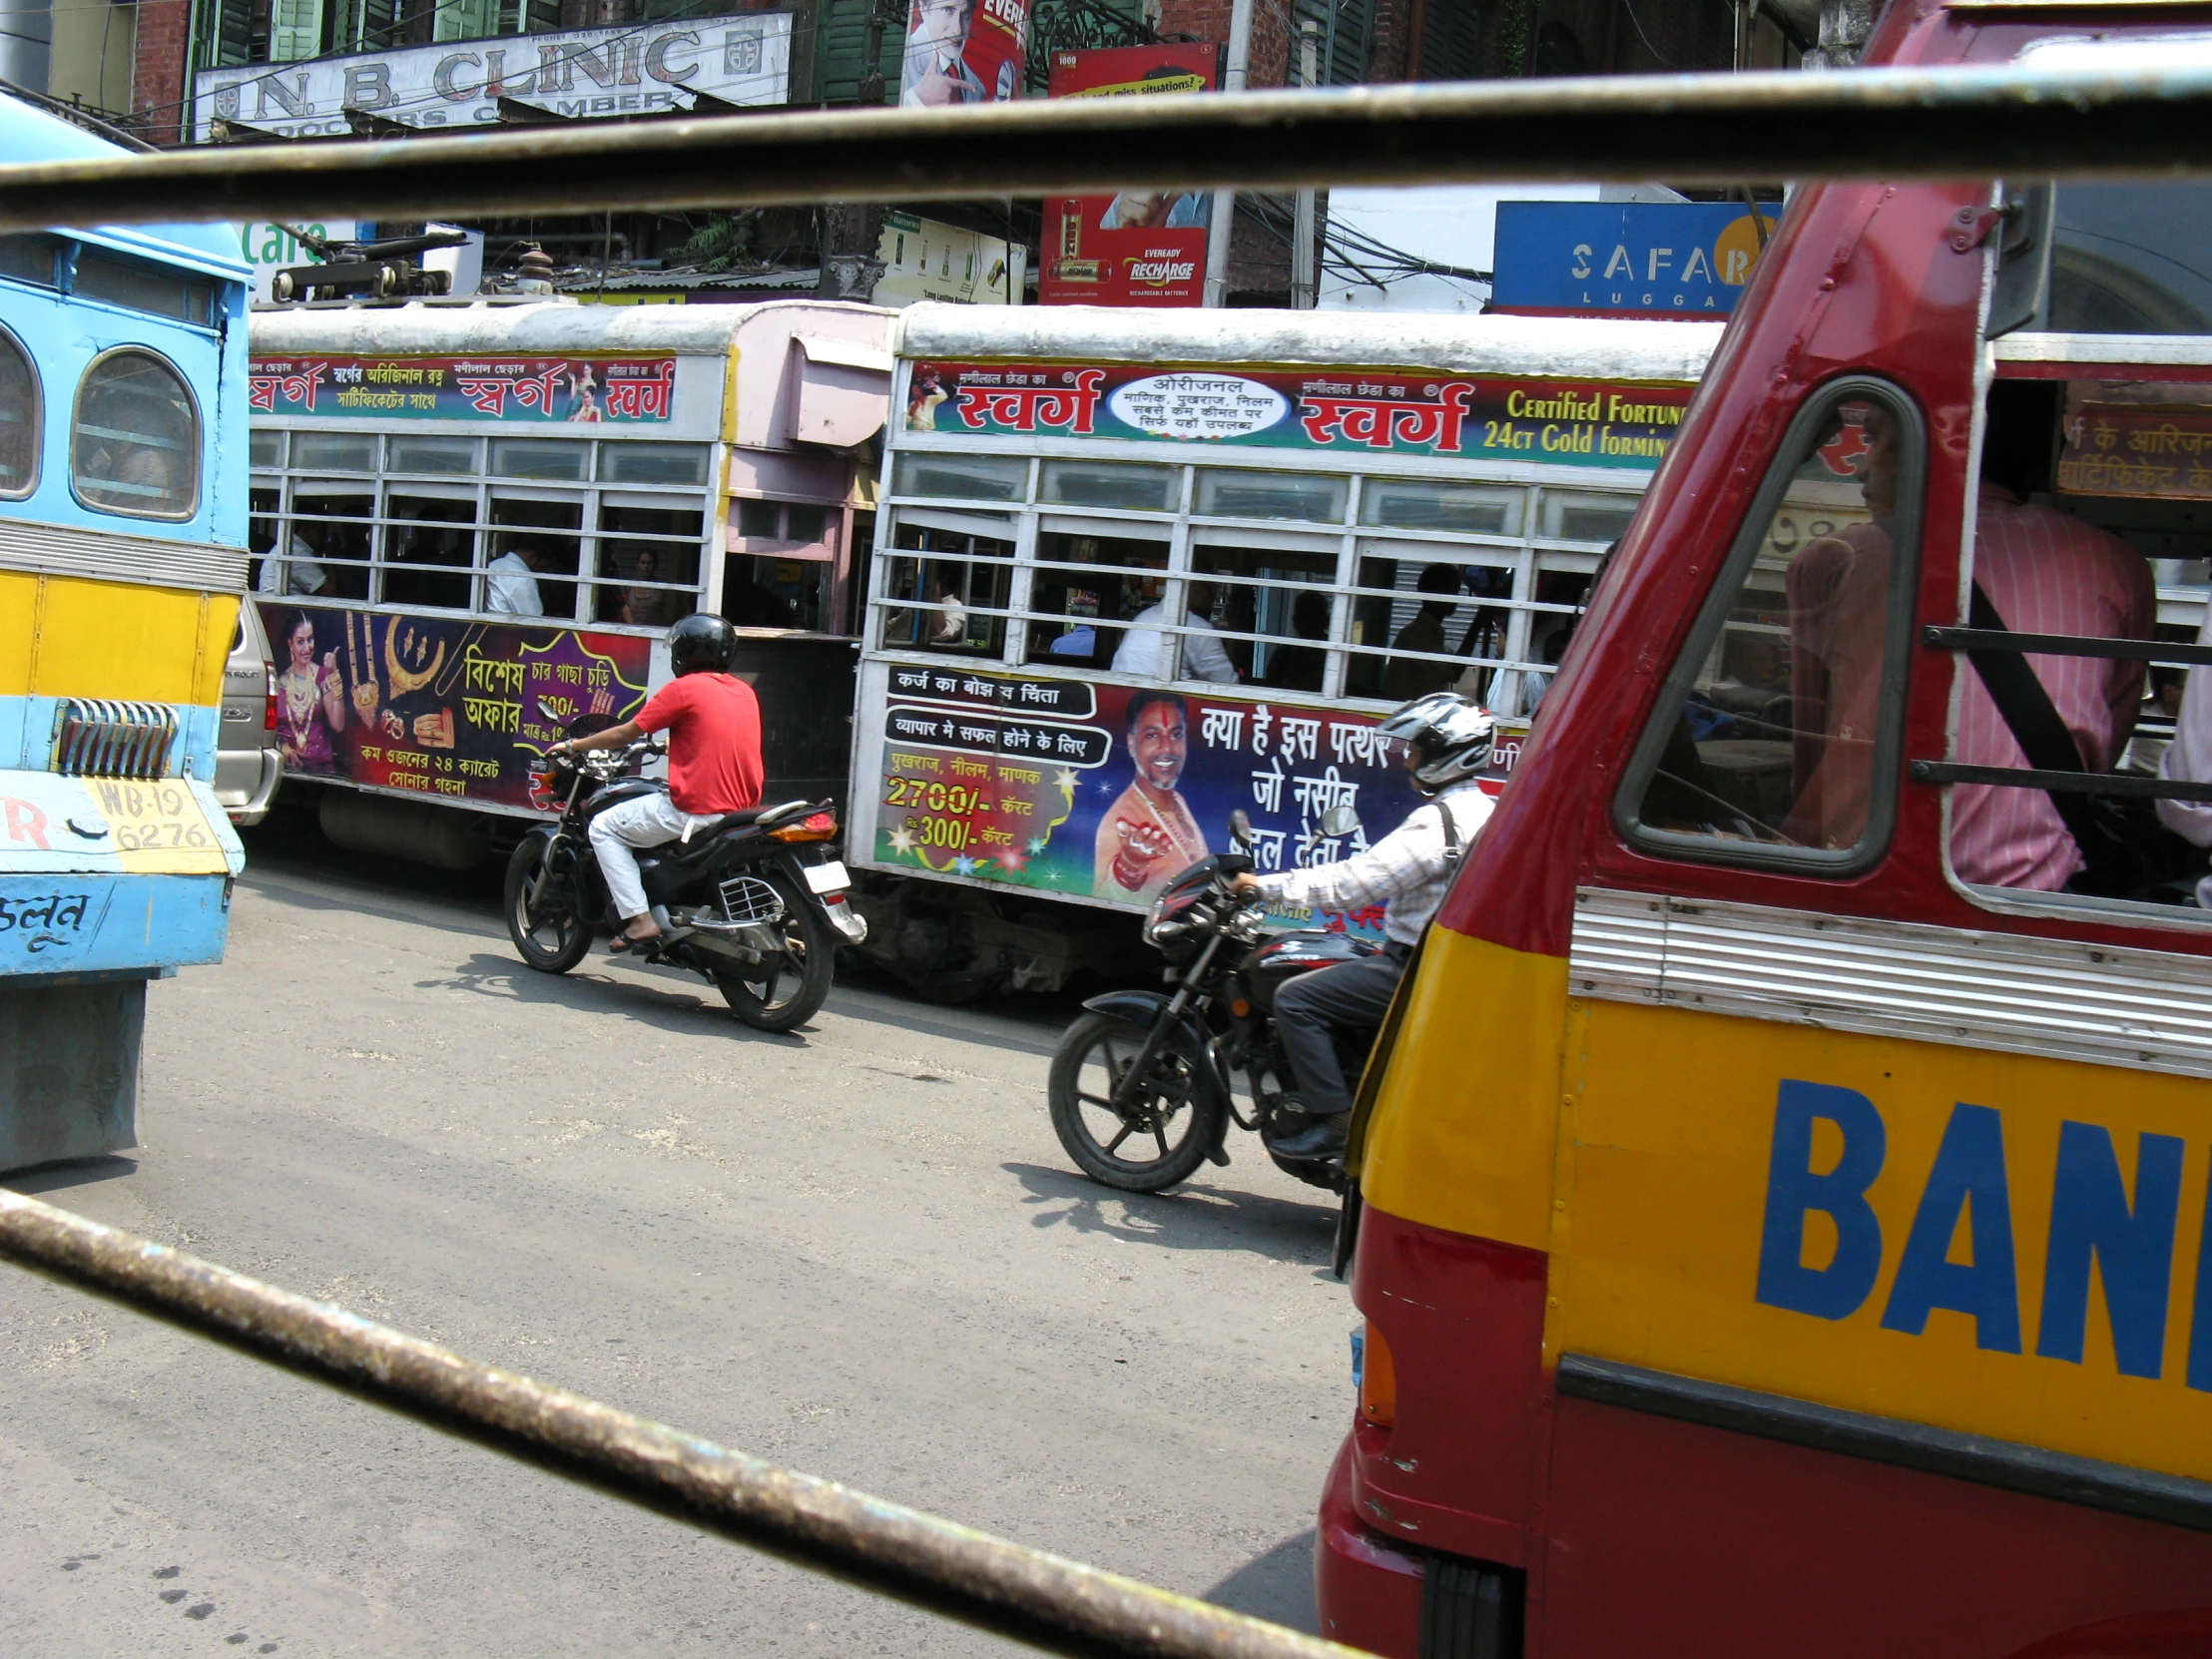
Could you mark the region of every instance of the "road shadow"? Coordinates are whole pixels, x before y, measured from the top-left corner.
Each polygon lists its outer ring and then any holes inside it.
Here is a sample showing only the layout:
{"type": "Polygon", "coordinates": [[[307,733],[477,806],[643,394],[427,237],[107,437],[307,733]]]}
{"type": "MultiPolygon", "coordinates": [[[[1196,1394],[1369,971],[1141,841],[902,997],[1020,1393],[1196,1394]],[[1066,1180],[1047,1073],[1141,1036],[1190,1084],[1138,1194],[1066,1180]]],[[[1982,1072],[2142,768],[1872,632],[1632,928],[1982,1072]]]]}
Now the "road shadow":
{"type": "Polygon", "coordinates": [[[1280,1543],[1241,1566],[1204,1592],[1206,1599],[1221,1606],[1311,1634],[1319,1634],[1313,1574],[1314,1531],[1309,1530],[1280,1543]]]}
{"type": "Polygon", "coordinates": [[[1055,1227],[1181,1250],[1249,1252],[1277,1262],[1329,1264],[1337,1221],[1336,1201],[1318,1193],[1313,1202],[1300,1202],[1208,1185],[1185,1185],[1162,1195],[1125,1193],[1103,1188],[1076,1173],[1016,1162],[1000,1165],[1027,1189],[1026,1203],[1035,1207],[1030,1224],[1041,1229],[1055,1227]]]}
{"type": "Polygon", "coordinates": [[[112,1154],[46,1164],[0,1176],[0,1187],[28,1196],[82,1187],[135,1174],[139,1165],[135,1158],[112,1154]]]}
{"type": "Polygon", "coordinates": [[[711,990],[692,991],[673,979],[667,986],[593,970],[593,957],[566,975],[540,973],[509,957],[479,951],[460,964],[452,975],[414,981],[416,989],[450,989],[519,1002],[543,1004],[631,1019],[676,1034],[714,1033],[764,1041],[783,1047],[806,1048],[811,1025],[783,1034],[760,1031],[738,1019],[711,990]]]}

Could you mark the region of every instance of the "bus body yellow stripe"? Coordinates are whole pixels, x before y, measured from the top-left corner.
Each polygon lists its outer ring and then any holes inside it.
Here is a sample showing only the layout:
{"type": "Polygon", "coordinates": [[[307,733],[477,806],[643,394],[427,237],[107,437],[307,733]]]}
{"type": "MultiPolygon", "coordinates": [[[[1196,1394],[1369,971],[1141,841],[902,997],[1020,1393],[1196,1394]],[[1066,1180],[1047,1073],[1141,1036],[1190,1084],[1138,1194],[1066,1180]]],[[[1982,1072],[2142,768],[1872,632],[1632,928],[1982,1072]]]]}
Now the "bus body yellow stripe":
{"type": "Polygon", "coordinates": [[[36,695],[154,701],[180,705],[219,706],[225,665],[236,633],[239,601],[235,596],[28,573],[0,572],[0,695],[36,695]]]}

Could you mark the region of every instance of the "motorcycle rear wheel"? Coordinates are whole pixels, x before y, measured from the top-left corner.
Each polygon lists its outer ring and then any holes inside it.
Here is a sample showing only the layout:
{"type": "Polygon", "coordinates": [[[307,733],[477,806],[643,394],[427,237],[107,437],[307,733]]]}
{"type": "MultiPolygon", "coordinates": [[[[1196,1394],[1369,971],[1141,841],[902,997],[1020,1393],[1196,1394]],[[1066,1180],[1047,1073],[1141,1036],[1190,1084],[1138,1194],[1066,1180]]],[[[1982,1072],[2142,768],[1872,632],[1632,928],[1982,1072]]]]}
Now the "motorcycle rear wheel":
{"type": "Polygon", "coordinates": [[[1153,1059],[1150,1078],[1139,1089],[1126,1117],[1114,1110],[1110,1099],[1136,1060],[1146,1036],[1144,1029],[1116,1015],[1088,1011],[1068,1028],[1055,1053],[1047,1083],[1051,1122],[1066,1153],[1090,1179],[1121,1191],[1158,1192],[1190,1178],[1223,1132],[1222,1106],[1215,1092],[1204,1085],[1199,1068],[1207,1061],[1184,1041],[1170,1039],[1153,1059]],[[1156,1151],[1157,1157],[1125,1155],[1132,1143],[1137,1151],[1156,1151]]]}
{"type": "Polygon", "coordinates": [[[529,893],[552,843],[547,834],[526,834],[511,855],[504,880],[504,913],[511,940],[525,964],[538,971],[554,974],[566,973],[584,958],[590,947],[591,931],[580,909],[573,882],[559,868],[551,871],[533,907],[529,893]]]}
{"type": "Polygon", "coordinates": [[[777,925],[785,944],[782,953],[758,964],[715,969],[716,983],[738,1019],[759,1030],[779,1033],[791,1031],[814,1017],[825,1003],[833,979],[836,935],[812,894],[804,892],[781,870],[764,874],[785,904],[785,917],[777,925]]]}

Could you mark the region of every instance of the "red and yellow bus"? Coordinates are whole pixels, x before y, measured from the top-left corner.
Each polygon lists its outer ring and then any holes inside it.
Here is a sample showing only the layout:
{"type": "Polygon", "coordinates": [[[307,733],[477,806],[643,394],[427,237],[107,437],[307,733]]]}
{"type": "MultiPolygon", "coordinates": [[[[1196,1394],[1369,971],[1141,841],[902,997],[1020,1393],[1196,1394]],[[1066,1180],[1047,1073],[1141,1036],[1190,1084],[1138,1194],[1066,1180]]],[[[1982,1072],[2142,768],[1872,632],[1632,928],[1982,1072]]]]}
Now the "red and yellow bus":
{"type": "MultiPolygon", "coordinates": [[[[1828,185],[1799,191],[1573,643],[1492,821],[1436,921],[1354,1133],[1360,1203],[1351,1278],[1365,1327],[1358,1413],[1327,1487],[1317,1548],[1324,1633],[1392,1656],[2082,1659],[2212,1652],[2212,926],[2201,903],[2212,707],[2203,624],[2212,527],[2212,190],[2186,183],[2062,186],[1964,181],[1952,186],[1828,185]]],[[[2212,63],[2212,8],[1898,3],[1879,26],[1868,61],[1923,66],[2212,63]]]]}

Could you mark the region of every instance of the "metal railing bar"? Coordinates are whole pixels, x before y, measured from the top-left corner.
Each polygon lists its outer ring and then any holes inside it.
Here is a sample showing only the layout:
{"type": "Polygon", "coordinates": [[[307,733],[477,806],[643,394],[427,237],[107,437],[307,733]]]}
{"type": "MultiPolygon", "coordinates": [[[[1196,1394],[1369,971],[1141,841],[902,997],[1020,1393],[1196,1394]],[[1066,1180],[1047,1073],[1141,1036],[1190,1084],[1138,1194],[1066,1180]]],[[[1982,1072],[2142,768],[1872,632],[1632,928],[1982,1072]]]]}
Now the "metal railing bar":
{"type": "Polygon", "coordinates": [[[1603,77],[1393,85],[1164,99],[1038,100],[944,109],[868,109],[562,128],[365,143],[204,147],[149,156],[0,167],[0,232],[64,225],[294,218],[309,212],[369,218],[806,205],[834,200],[951,200],[1145,187],[1258,189],[1450,182],[1667,179],[1680,184],[1739,184],[1750,157],[1763,178],[1914,180],[2173,176],[2212,170],[2212,70],[2038,71],[2007,67],[1603,77]]]}
{"type": "Polygon", "coordinates": [[[1909,775],[1914,782],[1929,784],[1973,784],[2118,798],[2179,801],[2212,804],[2212,785],[2129,774],[2059,772],[1916,760],[1909,763],[1909,775]]]}
{"type": "Polygon", "coordinates": [[[1057,1654],[1155,1659],[1360,1659],[1353,1649],[1024,1546],[736,1451],[523,1377],[479,1364],[404,1334],[15,1193],[0,1189],[0,1256],[544,1469],[859,1587],[1057,1654]]]}

